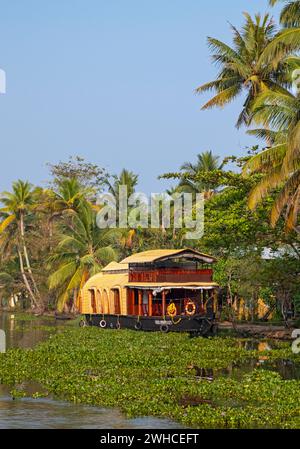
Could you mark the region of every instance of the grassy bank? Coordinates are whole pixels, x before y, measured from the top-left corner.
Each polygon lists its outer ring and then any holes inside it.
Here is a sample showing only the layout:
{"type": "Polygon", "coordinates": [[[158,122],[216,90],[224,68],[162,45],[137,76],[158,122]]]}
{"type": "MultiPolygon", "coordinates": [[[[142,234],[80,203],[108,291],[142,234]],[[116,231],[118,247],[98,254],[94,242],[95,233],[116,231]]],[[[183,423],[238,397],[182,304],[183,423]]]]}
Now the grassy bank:
{"type": "Polygon", "coordinates": [[[292,358],[300,361],[300,357],[292,354],[289,343],[280,343],[279,347],[265,354],[243,349],[237,340],[229,338],[203,339],[190,339],[185,335],[167,334],[146,334],[127,331],[112,331],[93,328],[77,329],[71,327],[64,330],[33,350],[12,349],[0,356],[0,382],[11,385],[15,396],[22,395],[21,383],[25,381],[37,381],[51,394],[71,401],[108,407],[118,407],[129,416],[157,416],[171,418],[188,426],[222,428],[239,427],[243,428],[256,427],[269,427],[300,428],[300,380],[283,380],[277,373],[257,369],[239,379],[227,377],[217,377],[211,382],[198,378],[198,368],[224,369],[235,364],[240,364],[249,359],[267,356],[274,360],[281,358],[292,358]]]}

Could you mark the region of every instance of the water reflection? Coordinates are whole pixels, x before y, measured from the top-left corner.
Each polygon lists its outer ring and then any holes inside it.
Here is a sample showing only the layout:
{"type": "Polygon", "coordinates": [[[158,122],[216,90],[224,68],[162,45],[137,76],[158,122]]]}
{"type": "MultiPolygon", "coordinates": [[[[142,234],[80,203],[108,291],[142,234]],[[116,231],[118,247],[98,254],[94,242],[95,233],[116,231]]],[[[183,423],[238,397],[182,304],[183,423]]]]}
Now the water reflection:
{"type": "Polygon", "coordinates": [[[13,400],[8,396],[2,396],[0,402],[0,429],[16,429],[20,428],[25,429],[96,429],[148,429],[161,428],[166,429],[179,428],[179,425],[168,420],[157,419],[149,417],[132,420],[128,420],[118,411],[114,409],[106,409],[95,407],[84,406],[50,399],[33,399],[29,398],[13,400]]]}
{"type": "Polygon", "coordinates": [[[17,318],[16,314],[6,313],[0,313],[0,329],[3,329],[6,333],[6,345],[7,349],[12,348],[31,348],[43,341],[47,340],[50,334],[62,328],[62,323],[51,318],[43,317],[39,318],[33,317],[30,320],[30,316],[24,320],[17,318]]]}

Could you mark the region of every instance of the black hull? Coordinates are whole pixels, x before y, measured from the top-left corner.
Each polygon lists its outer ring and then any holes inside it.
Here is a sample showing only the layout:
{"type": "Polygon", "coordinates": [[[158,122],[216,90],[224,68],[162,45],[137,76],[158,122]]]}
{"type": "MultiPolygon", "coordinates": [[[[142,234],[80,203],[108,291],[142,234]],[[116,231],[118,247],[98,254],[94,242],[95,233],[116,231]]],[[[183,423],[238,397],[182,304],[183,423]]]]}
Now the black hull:
{"type": "Polygon", "coordinates": [[[86,324],[90,326],[95,326],[110,329],[129,329],[138,331],[153,332],[182,332],[180,333],[187,332],[193,335],[206,336],[212,336],[216,334],[217,326],[214,317],[205,317],[196,315],[192,317],[176,317],[172,319],[168,316],[165,320],[161,317],[147,317],[127,316],[105,315],[85,315],[86,319],[86,324]]]}

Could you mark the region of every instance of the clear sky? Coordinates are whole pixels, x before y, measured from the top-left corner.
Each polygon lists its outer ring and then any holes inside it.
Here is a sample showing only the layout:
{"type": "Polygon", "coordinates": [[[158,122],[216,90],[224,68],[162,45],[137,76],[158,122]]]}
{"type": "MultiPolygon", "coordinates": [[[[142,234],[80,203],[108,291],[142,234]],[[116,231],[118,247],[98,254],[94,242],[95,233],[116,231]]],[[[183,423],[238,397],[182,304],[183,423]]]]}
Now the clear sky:
{"type": "Polygon", "coordinates": [[[46,162],[56,162],[77,154],[106,168],[111,172],[118,172],[124,167],[140,174],[140,189],[149,192],[159,192],[168,184],[157,180],[157,176],[167,171],[175,171],[186,160],[194,160],[197,153],[209,149],[220,155],[239,154],[245,146],[255,143],[243,130],[238,132],[234,125],[241,103],[236,103],[221,111],[217,110],[202,112],[200,108],[206,97],[196,97],[193,90],[199,85],[214,78],[216,72],[210,62],[205,37],[212,36],[231,43],[231,34],[228,22],[240,27],[243,20],[242,12],[264,12],[269,8],[266,0],[44,0],[0,0],[0,68],[4,69],[7,77],[7,93],[0,96],[0,145],[1,157],[0,190],[9,189],[12,181],[21,178],[40,184],[48,178],[46,162]]]}

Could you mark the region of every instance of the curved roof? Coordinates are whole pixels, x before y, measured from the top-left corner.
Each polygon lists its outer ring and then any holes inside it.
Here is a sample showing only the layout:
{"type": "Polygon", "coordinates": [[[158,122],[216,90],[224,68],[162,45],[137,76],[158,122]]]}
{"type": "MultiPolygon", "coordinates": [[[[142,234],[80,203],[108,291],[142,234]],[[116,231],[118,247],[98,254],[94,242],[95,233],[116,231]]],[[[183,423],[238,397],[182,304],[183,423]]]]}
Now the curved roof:
{"type": "Polygon", "coordinates": [[[110,262],[106,267],[104,267],[101,271],[105,273],[108,272],[117,272],[124,271],[128,270],[128,264],[124,263],[120,263],[116,262],[112,261],[114,262],[110,262]]]}
{"type": "Polygon", "coordinates": [[[95,275],[90,278],[86,283],[83,288],[86,289],[90,289],[97,288],[101,287],[101,289],[106,289],[108,290],[120,287],[123,289],[128,282],[128,273],[111,274],[105,273],[105,274],[101,272],[101,273],[95,275]]]}
{"type": "Polygon", "coordinates": [[[151,250],[139,253],[134,254],[124,259],[120,264],[128,264],[151,263],[161,261],[168,259],[180,257],[184,258],[197,259],[207,263],[211,263],[215,262],[215,258],[206,254],[204,254],[192,249],[184,249],[176,250],[165,249],[161,250],[151,250]]]}
{"type": "MultiPolygon", "coordinates": [[[[93,276],[88,280],[83,288],[88,289],[98,288],[110,290],[116,288],[133,287],[137,285],[133,283],[129,283],[129,274],[128,272],[129,264],[135,264],[152,263],[158,261],[163,261],[169,259],[174,259],[180,257],[209,263],[213,263],[216,259],[211,256],[204,254],[192,249],[188,249],[174,250],[164,249],[162,250],[151,250],[131,255],[119,263],[117,262],[112,262],[103,268],[101,272],[93,276]]],[[[165,284],[170,287],[183,286],[189,287],[193,286],[197,287],[202,286],[204,287],[208,285],[213,286],[217,286],[217,284],[211,283],[210,284],[193,282],[189,283],[179,283],[181,284],[173,283],[165,284]]],[[[138,283],[139,286],[157,287],[158,283],[138,283]]],[[[163,283],[159,283],[159,286],[163,287],[163,283]]]]}

